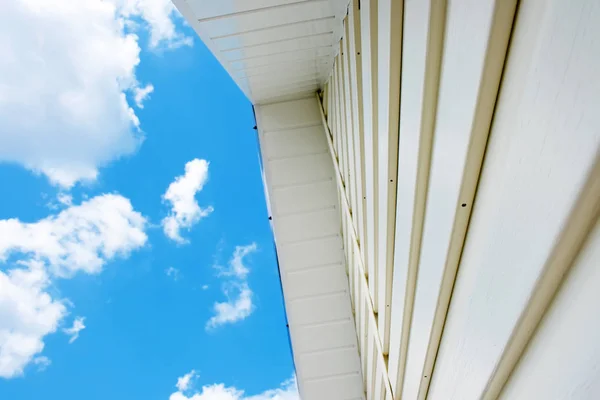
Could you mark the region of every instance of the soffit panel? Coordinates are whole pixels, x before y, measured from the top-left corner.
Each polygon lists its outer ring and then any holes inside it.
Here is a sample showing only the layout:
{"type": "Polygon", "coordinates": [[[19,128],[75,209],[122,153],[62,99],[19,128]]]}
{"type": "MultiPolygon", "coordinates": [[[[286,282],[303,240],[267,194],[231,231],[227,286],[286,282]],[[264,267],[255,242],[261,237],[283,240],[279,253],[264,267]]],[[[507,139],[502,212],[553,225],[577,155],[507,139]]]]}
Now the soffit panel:
{"type": "Polygon", "coordinates": [[[282,98],[299,98],[309,92],[317,90],[323,83],[331,69],[343,28],[342,22],[347,13],[348,0],[231,0],[225,1],[203,0],[173,0],[174,4],[250,100],[256,104],[262,104],[282,98]],[[258,72],[262,77],[253,79],[258,72]]]}

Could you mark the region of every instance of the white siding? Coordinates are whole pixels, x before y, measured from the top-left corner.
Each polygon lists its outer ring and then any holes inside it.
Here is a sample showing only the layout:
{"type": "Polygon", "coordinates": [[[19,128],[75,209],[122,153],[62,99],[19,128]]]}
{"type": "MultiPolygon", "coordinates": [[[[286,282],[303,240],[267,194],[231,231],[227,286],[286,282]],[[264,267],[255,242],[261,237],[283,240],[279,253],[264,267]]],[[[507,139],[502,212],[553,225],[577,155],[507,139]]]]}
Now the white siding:
{"type": "Polygon", "coordinates": [[[389,350],[389,333],[391,318],[391,308],[395,214],[398,141],[398,130],[400,87],[400,69],[401,59],[403,6],[401,0],[379,0],[378,5],[378,50],[376,55],[378,70],[377,76],[378,98],[378,150],[377,154],[378,170],[378,238],[377,246],[378,258],[378,317],[379,331],[385,355],[389,350]]]}
{"type": "Polygon", "coordinates": [[[570,399],[574,400],[595,399],[600,398],[600,325],[600,315],[597,311],[597,306],[600,302],[600,237],[600,225],[597,225],[588,242],[560,291],[518,367],[514,372],[501,398],[515,400],[537,398],[551,400],[570,399]]]}
{"type": "Polygon", "coordinates": [[[600,10],[596,1],[571,1],[567,3],[558,0],[550,2],[525,1],[521,3],[495,115],[473,213],[440,349],[429,398],[438,399],[479,399],[492,376],[522,311],[526,305],[536,282],[595,159],[600,145],[600,115],[598,111],[600,96],[600,81],[589,77],[598,76],[600,48],[600,10]]]}
{"type": "Polygon", "coordinates": [[[206,0],[175,0],[183,13],[255,104],[265,171],[298,379],[303,400],[328,399],[424,400],[583,399],[600,397],[600,346],[596,344],[600,325],[596,310],[600,294],[598,216],[600,208],[600,3],[596,0],[234,0],[220,3],[206,0]]]}

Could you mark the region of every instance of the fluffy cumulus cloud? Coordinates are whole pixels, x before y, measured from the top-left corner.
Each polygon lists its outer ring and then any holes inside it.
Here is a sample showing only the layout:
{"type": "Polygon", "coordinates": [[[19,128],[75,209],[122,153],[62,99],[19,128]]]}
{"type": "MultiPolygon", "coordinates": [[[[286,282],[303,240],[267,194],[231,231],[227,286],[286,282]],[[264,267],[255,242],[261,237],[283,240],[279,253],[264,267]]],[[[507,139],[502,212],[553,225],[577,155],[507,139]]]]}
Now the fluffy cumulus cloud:
{"type": "Polygon", "coordinates": [[[25,366],[31,361],[34,356],[42,351],[44,347],[43,337],[56,331],[62,318],[67,314],[67,308],[63,301],[54,299],[46,291],[49,284],[49,278],[45,271],[38,265],[33,265],[29,268],[20,268],[11,270],[6,273],[0,270],[0,377],[11,378],[22,374],[25,366]]]}
{"type": "Polygon", "coordinates": [[[171,205],[171,210],[168,216],[163,219],[162,224],[164,232],[169,238],[181,244],[187,243],[187,240],[182,237],[180,233],[181,229],[189,229],[203,218],[207,216],[213,211],[212,207],[201,208],[195,198],[196,194],[202,190],[208,178],[208,171],[209,163],[205,160],[195,159],[185,164],[185,174],[175,178],[175,181],[171,183],[163,196],[163,200],[167,203],[171,205]]]}
{"type": "Polygon", "coordinates": [[[77,317],[73,322],[73,323],[72,327],[63,329],[64,333],[70,336],[69,341],[70,345],[72,343],[79,338],[79,336],[80,332],[86,328],[85,324],[84,323],[85,318],[81,317],[77,317]]]}
{"type": "Polygon", "coordinates": [[[225,324],[232,323],[245,319],[254,311],[253,298],[253,293],[248,284],[247,280],[247,276],[250,271],[246,263],[245,257],[257,250],[256,242],[245,246],[236,246],[227,268],[216,265],[220,276],[232,277],[223,284],[223,294],[226,296],[227,300],[223,302],[215,302],[213,306],[214,315],[209,320],[206,325],[206,329],[210,330],[225,324]]]}
{"type": "MultiPolygon", "coordinates": [[[[54,215],[33,223],[27,223],[16,219],[0,220],[0,377],[11,378],[22,374],[26,366],[32,362],[36,365],[48,364],[48,359],[40,355],[44,347],[44,337],[57,331],[68,312],[68,301],[57,297],[55,289],[50,290],[52,279],[67,278],[78,272],[99,273],[107,262],[117,256],[126,256],[132,251],[143,246],[147,239],[145,232],[146,219],[133,209],[128,199],[112,193],[95,197],[79,205],[73,205],[54,215]]],[[[66,330],[74,334],[84,328],[82,319],[79,324],[76,319],[73,327],[66,330]]]]}
{"type": "Polygon", "coordinates": [[[187,387],[183,390],[179,388],[179,382],[182,378],[178,379],[178,391],[172,394],[168,400],[300,400],[295,375],[281,384],[278,388],[269,390],[256,395],[246,395],[244,391],[233,387],[229,387],[223,384],[218,384],[206,385],[202,387],[201,391],[194,391],[191,387],[187,387]]]}
{"type": "Polygon", "coordinates": [[[141,18],[150,33],[150,48],[167,48],[172,49],[184,46],[193,46],[193,39],[177,31],[174,21],[174,18],[178,13],[171,0],[111,0],[118,5],[121,12],[125,17],[134,18],[141,18]]]}
{"type": "Polygon", "coordinates": [[[118,255],[128,255],[131,251],[144,245],[147,239],[145,232],[146,220],[141,214],[134,210],[128,199],[116,194],[105,194],[91,199],[79,205],[66,208],[58,214],[33,223],[26,223],[16,219],[0,220],[0,262],[4,261],[13,253],[22,253],[29,259],[39,261],[47,265],[55,275],[66,277],[76,272],[99,273],[106,262],[118,255]]]}
{"type": "Polygon", "coordinates": [[[0,162],[17,163],[37,173],[44,174],[54,183],[67,188],[79,181],[96,179],[99,168],[113,160],[133,153],[143,141],[139,121],[126,97],[131,95],[141,102],[151,91],[147,85],[141,89],[135,74],[140,58],[139,29],[146,29],[150,34],[149,47],[154,48],[169,48],[191,43],[191,39],[178,34],[174,24],[175,12],[170,0],[15,0],[4,3],[0,15],[0,120],[0,162]]]}

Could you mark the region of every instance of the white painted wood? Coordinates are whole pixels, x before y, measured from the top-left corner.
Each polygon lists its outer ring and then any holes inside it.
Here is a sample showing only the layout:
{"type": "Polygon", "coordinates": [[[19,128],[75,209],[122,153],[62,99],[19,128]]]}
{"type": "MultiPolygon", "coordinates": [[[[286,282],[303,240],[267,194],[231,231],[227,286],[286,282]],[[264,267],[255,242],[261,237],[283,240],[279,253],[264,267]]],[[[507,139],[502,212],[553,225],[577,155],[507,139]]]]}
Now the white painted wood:
{"type": "Polygon", "coordinates": [[[468,234],[429,394],[430,399],[478,399],[502,356],[512,332],[530,296],[600,147],[600,118],[597,111],[600,97],[600,83],[596,77],[600,66],[600,43],[595,39],[600,33],[600,14],[597,2],[580,0],[567,3],[556,0],[549,2],[521,2],[491,133],[468,234]]]}
{"type": "Polygon", "coordinates": [[[389,352],[389,341],[391,292],[393,269],[393,255],[397,165],[400,76],[402,29],[402,0],[379,0],[378,5],[378,49],[377,53],[378,63],[378,208],[378,290],[378,306],[379,332],[382,342],[384,355],[389,352]]]}
{"type": "Polygon", "coordinates": [[[402,89],[400,105],[400,113],[396,213],[393,284],[392,291],[391,335],[388,371],[392,388],[397,396],[401,392],[409,335],[424,216],[436,106],[446,6],[444,1],[405,1],[404,12],[402,66],[402,89]]]}
{"type": "Polygon", "coordinates": [[[600,399],[600,331],[600,315],[597,311],[597,306],[600,302],[600,242],[600,225],[597,225],[576,263],[563,285],[517,368],[501,396],[502,399],[524,399],[541,398],[549,400],[572,399],[600,399]]]}
{"type": "Polygon", "coordinates": [[[369,279],[369,290],[373,303],[374,310],[378,311],[378,270],[377,266],[378,220],[378,187],[377,183],[378,169],[377,153],[378,149],[377,132],[378,113],[377,108],[377,17],[377,0],[361,0],[360,18],[361,30],[362,79],[363,97],[364,143],[366,209],[365,213],[367,257],[366,262],[369,279]]]}

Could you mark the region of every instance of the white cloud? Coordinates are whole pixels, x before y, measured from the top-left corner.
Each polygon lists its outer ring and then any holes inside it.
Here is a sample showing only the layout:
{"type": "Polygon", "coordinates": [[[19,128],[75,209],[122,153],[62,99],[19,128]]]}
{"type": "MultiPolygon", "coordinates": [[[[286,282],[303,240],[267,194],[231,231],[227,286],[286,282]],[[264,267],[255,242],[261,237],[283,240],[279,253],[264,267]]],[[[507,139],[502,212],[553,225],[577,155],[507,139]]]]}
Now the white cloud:
{"type": "Polygon", "coordinates": [[[71,206],[73,201],[73,199],[71,195],[66,193],[59,193],[57,196],[57,201],[61,204],[65,206],[71,206]]]}
{"type": "Polygon", "coordinates": [[[43,262],[48,265],[55,275],[68,276],[78,271],[90,273],[99,273],[106,262],[118,255],[126,256],[133,250],[141,247],[146,243],[147,237],[145,233],[146,221],[142,215],[134,210],[129,200],[117,194],[104,194],[85,201],[80,205],[69,207],[55,216],[51,216],[34,223],[24,223],[17,219],[0,220],[0,262],[6,261],[7,257],[14,253],[23,253],[27,258],[43,262]]]}
{"type": "Polygon", "coordinates": [[[21,375],[25,366],[31,361],[34,356],[42,351],[44,347],[43,337],[56,331],[61,320],[67,313],[66,307],[62,300],[54,300],[45,290],[49,284],[49,279],[42,267],[32,264],[32,268],[24,269],[14,269],[5,273],[0,270],[0,378],[10,378],[21,375]]]}
{"type": "Polygon", "coordinates": [[[212,329],[228,323],[234,323],[247,317],[253,312],[254,308],[252,300],[253,294],[247,283],[228,284],[224,292],[227,298],[227,302],[216,302],[213,307],[215,315],[209,319],[206,325],[206,329],[212,329]],[[231,295],[233,291],[235,294],[231,295]]]}
{"type": "Polygon", "coordinates": [[[172,209],[168,216],[164,218],[162,222],[164,233],[171,239],[181,244],[188,242],[179,234],[181,229],[189,229],[203,218],[207,216],[213,211],[213,207],[201,208],[195,198],[196,193],[201,191],[208,178],[208,169],[209,163],[205,160],[195,159],[185,164],[185,174],[175,178],[175,181],[170,184],[166,192],[163,196],[163,200],[171,204],[172,209]]]}
{"type": "Polygon", "coordinates": [[[176,385],[178,391],[183,392],[184,392],[191,388],[192,382],[197,376],[197,374],[195,370],[191,370],[191,371],[183,376],[178,378],[176,385]]]}
{"type": "Polygon", "coordinates": [[[244,246],[236,246],[232,257],[229,262],[229,269],[221,271],[221,275],[228,276],[232,276],[236,277],[240,279],[245,279],[250,271],[244,262],[244,259],[247,255],[256,251],[257,247],[256,243],[252,243],[252,244],[244,246]]]}
{"type": "Polygon", "coordinates": [[[51,365],[51,361],[48,357],[44,356],[38,356],[40,357],[36,357],[32,360],[33,364],[37,366],[37,370],[40,372],[44,371],[51,365]]]}
{"type": "Polygon", "coordinates": [[[201,392],[195,393],[189,397],[181,391],[177,391],[170,396],[169,400],[300,400],[295,377],[292,378],[282,383],[279,388],[268,390],[260,394],[251,396],[247,396],[244,391],[233,387],[228,387],[223,384],[215,384],[203,386],[201,392]]]}
{"type": "Polygon", "coordinates": [[[54,183],[64,187],[69,187],[80,181],[96,180],[98,169],[112,161],[135,152],[143,140],[138,118],[128,102],[125,94],[132,94],[139,85],[134,71],[140,61],[139,37],[127,29],[135,21],[141,21],[150,32],[150,47],[170,48],[189,43],[190,39],[177,32],[173,21],[176,14],[170,0],[77,0],[13,0],[2,4],[0,16],[0,108],[0,162],[17,163],[37,173],[43,173],[54,183]]]}
{"type": "Polygon", "coordinates": [[[63,329],[63,332],[70,336],[69,342],[70,344],[77,340],[81,331],[86,328],[85,324],[84,323],[85,318],[81,317],[77,317],[73,322],[73,324],[71,328],[67,328],[63,329]]]}
{"type": "Polygon", "coordinates": [[[204,290],[205,290],[209,289],[209,285],[205,284],[203,285],[202,285],[201,289],[204,290]]]}
{"type": "Polygon", "coordinates": [[[170,277],[174,280],[178,280],[180,276],[180,272],[178,269],[171,266],[172,267],[168,267],[165,271],[166,275],[170,277]]]}
{"type": "Polygon", "coordinates": [[[183,46],[193,46],[193,38],[185,36],[177,31],[174,21],[174,17],[180,15],[171,0],[116,0],[116,2],[122,9],[123,15],[127,17],[141,17],[150,32],[150,48],[157,48],[165,47],[171,49],[177,48],[183,46]]]}
{"type": "Polygon", "coordinates": [[[26,365],[43,356],[37,356],[44,348],[44,336],[55,332],[67,313],[67,301],[50,294],[51,278],[70,277],[76,272],[99,273],[105,263],[117,256],[127,256],[132,250],[142,247],[148,239],[144,231],[146,224],[144,217],[133,209],[129,200],[118,195],[108,194],[95,197],[77,206],[72,206],[55,215],[33,223],[25,223],[16,219],[0,220],[0,266],[9,270],[0,272],[0,377],[9,378],[21,375],[26,365]]]}
{"type": "Polygon", "coordinates": [[[234,277],[223,285],[223,293],[227,298],[227,302],[215,302],[213,308],[215,315],[210,318],[206,325],[206,329],[209,330],[228,323],[234,323],[244,319],[250,315],[254,311],[253,298],[253,293],[247,282],[247,277],[249,270],[245,263],[245,257],[257,250],[256,242],[249,245],[236,247],[229,262],[229,269],[224,269],[218,266],[220,276],[229,276],[234,277]]]}
{"type": "Polygon", "coordinates": [[[135,102],[137,107],[141,109],[143,108],[143,103],[149,96],[154,90],[154,86],[151,84],[147,84],[146,86],[142,88],[138,87],[134,88],[134,100],[135,102]]]}

